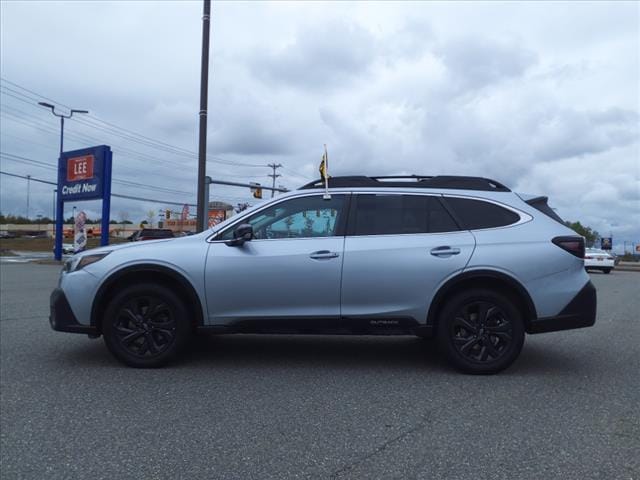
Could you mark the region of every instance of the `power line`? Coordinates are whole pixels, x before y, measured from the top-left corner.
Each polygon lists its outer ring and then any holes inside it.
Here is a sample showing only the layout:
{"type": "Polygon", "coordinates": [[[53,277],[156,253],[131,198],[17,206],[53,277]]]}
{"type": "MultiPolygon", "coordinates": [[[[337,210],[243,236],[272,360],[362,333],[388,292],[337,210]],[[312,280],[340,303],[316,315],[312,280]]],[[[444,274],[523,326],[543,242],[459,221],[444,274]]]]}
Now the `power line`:
{"type": "MultiPolygon", "coordinates": [[[[47,184],[57,186],[57,183],[44,180],[35,178],[31,175],[30,180],[31,181],[35,181],[35,182],[47,184]]],[[[0,171],[0,174],[24,179],[29,179],[25,176],[8,172],[2,171],[0,171]]]]}
{"type": "MultiPolygon", "coordinates": [[[[190,150],[163,142],[132,131],[101,119],[91,114],[87,118],[79,119],[75,119],[76,122],[89,126],[96,129],[109,132],[113,135],[154,148],[178,155],[185,156],[189,158],[197,158],[197,153],[190,150]],[[98,126],[95,122],[99,122],[107,126],[105,127],[98,126]]],[[[43,98],[63,107],[69,109],[70,107],[50,98],[28,89],[16,83],[0,77],[0,80],[32,94],[37,97],[32,97],[16,90],[5,86],[0,87],[6,90],[2,93],[34,106],[37,101],[43,98]],[[7,90],[23,97],[21,98],[6,92],[7,90]],[[23,99],[29,99],[29,101],[23,99]]],[[[208,153],[207,158],[214,162],[233,166],[256,167],[264,167],[267,165],[259,164],[254,164],[229,160],[208,153]]]]}
{"type": "Polygon", "coordinates": [[[283,166],[282,165],[282,170],[286,172],[289,176],[293,176],[297,177],[306,181],[311,181],[316,180],[316,178],[312,178],[305,175],[300,174],[287,167],[283,166]]]}
{"type": "MultiPolygon", "coordinates": [[[[0,157],[3,157],[7,160],[14,161],[18,163],[24,163],[30,165],[57,171],[57,166],[49,163],[36,160],[21,156],[0,151],[0,157]]],[[[135,187],[167,193],[184,194],[184,191],[170,189],[170,188],[147,185],[117,178],[113,178],[112,182],[128,186],[135,186],[135,187]]]]}
{"type": "MultiPolygon", "coordinates": [[[[0,113],[16,118],[8,118],[11,120],[57,137],[60,133],[48,124],[39,119],[34,115],[19,109],[3,104],[4,110],[0,113]]],[[[113,151],[117,153],[122,152],[145,161],[159,162],[171,166],[176,166],[184,168],[184,163],[178,162],[147,154],[130,148],[117,145],[112,145],[113,151]]],[[[79,143],[90,142],[104,143],[104,139],[91,136],[85,133],[73,132],[67,132],[65,136],[79,143]]],[[[238,177],[257,178],[257,176],[241,175],[238,177]]],[[[222,176],[229,176],[223,172],[222,176]]],[[[230,164],[228,166],[236,166],[230,164]]]]}
{"type": "MultiPolygon", "coordinates": [[[[157,203],[162,204],[182,206],[186,204],[182,202],[170,202],[172,201],[154,199],[141,197],[127,195],[112,193],[111,196],[114,197],[126,199],[142,201],[146,201],[152,203],[157,203]]],[[[35,178],[33,176],[23,175],[2,171],[0,171],[0,174],[29,180],[35,182],[57,186],[57,183],[35,178]]],[[[186,203],[190,206],[195,206],[195,204],[186,203]]]]}
{"type": "MultiPolygon", "coordinates": [[[[94,115],[90,114],[81,118],[74,118],[72,123],[94,129],[125,141],[135,143],[190,160],[195,160],[197,156],[196,152],[141,134],[102,119],[94,115]]],[[[0,84],[0,92],[5,95],[27,104],[35,108],[38,101],[45,99],[67,109],[71,107],[12,81],[0,76],[0,81],[15,88],[0,84]]],[[[273,184],[275,188],[275,178],[282,175],[277,175],[273,164],[257,164],[222,158],[211,154],[207,154],[207,160],[216,163],[232,167],[260,168],[269,167],[273,168],[273,173],[269,175],[273,180],[273,184]]],[[[121,151],[146,161],[151,161],[184,167],[183,163],[160,158],[125,147],[113,145],[114,152],[121,151]]],[[[76,141],[85,141],[89,140],[104,143],[104,139],[98,139],[84,133],[72,132],[69,136],[76,141]]],[[[35,123],[35,127],[50,134],[57,134],[43,124],[35,123]]],[[[280,166],[290,175],[307,180],[312,179],[280,166]]],[[[25,117],[14,115],[18,117],[11,120],[25,124],[25,117]]],[[[33,115],[18,109],[14,109],[20,114],[33,117],[33,115]]],[[[225,176],[250,178],[253,176],[243,175],[230,175],[225,176]]],[[[225,177],[224,173],[219,177],[225,177]]]]}

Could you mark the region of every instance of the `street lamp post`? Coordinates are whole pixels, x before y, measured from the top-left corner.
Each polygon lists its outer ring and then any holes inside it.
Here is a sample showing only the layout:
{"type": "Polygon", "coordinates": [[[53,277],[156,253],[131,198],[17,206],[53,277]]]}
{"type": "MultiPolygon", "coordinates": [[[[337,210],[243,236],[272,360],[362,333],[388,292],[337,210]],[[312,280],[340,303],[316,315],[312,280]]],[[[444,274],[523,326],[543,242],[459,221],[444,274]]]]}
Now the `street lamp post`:
{"type": "MultiPolygon", "coordinates": [[[[57,260],[61,260],[62,256],[62,241],[64,217],[63,202],[58,199],[56,203],[56,216],[58,220],[55,226],[55,237],[54,258],[57,260]]],[[[74,113],[83,114],[90,113],[86,110],[71,109],[68,115],[57,113],[54,105],[44,102],[38,102],[39,105],[50,109],[53,115],[60,118],[60,158],[63,153],[64,124],[64,120],[72,117],[74,113]]]]}
{"type": "Polygon", "coordinates": [[[54,105],[44,102],[38,102],[38,104],[42,106],[50,109],[53,115],[60,118],[61,131],[60,138],[60,155],[62,155],[63,151],[64,122],[65,118],[70,119],[74,113],[83,114],[87,114],[90,112],[86,110],[71,109],[69,114],[65,115],[61,113],[56,113],[54,105]]]}

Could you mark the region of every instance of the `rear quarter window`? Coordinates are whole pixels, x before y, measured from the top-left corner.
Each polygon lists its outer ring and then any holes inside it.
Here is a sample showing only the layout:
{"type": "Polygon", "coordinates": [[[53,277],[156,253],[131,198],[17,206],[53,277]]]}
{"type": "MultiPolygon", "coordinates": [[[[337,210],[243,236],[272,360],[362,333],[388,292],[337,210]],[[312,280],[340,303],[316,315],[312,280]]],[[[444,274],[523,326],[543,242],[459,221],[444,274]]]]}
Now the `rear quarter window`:
{"type": "Polygon", "coordinates": [[[464,228],[468,230],[494,228],[511,225],[519,221],[520,217],[517,213],[492,203],[480,200],[451,197],[445,197],[445,202],[451,209],[464,228]]]}

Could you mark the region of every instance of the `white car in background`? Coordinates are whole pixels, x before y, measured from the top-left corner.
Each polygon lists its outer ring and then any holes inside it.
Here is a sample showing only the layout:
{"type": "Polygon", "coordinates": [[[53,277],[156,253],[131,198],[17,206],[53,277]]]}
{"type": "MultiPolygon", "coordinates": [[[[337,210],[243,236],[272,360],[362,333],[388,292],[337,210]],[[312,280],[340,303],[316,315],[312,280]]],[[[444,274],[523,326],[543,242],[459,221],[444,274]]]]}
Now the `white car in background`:
{"type": "Polygon", "coordinates": [[[584,262],[586,270],[598,270],[602,271],[606,274],[608,274],[614,269],[615,263],[615,258],[607,252],[599,249],[587,248],[585,252],[584,262]]]}
{"type": "MultiPolygon", "coordinates": [[[[66,254],[64,255],[70,254],[74,254],[74,244],[72,243],[63,243],[61,248],[62,254],[66,254]]],[[[55,251],[55,247],[54,246],[53,251],[55,251]]]]}

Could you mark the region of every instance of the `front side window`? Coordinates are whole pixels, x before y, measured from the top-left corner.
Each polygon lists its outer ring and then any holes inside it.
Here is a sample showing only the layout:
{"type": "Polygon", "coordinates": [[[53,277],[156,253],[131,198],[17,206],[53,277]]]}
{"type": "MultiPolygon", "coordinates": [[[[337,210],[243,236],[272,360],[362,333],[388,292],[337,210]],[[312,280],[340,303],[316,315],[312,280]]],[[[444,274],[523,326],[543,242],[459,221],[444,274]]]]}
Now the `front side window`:
{"type": "Polygon", "coordinates": [[[471,230],[478,229],[495,228],[514,224],[520,220],[520,216],[514,212],[495,204],[479,200],[465,198],[445,197],[446,203],[454,212],[465,228],[471,230]]]}
{"type": "MultiPolygon", "coordinates": [[[[283,201],[254,214],[241,222],[252,224],[255,240],[289,238],[308,238],[327,237],[336,235],[337,230],[344,208],[344,195],[332,195],[331,199],[326,200],[319,196],[309,196],[283,201]]],[[[223,232],[218,238],[222,240],[232,239],[235,225],[223,232]]]]}
{"type": "Polygon", "coordinates": [[[436,196],[418,195],[361,194],[356,196],[356,209],[354,225],[352,229],[353,235],[381,235],[450,232],[459,230],[458,226],[441,204],[440,200],[436,196]]]}

